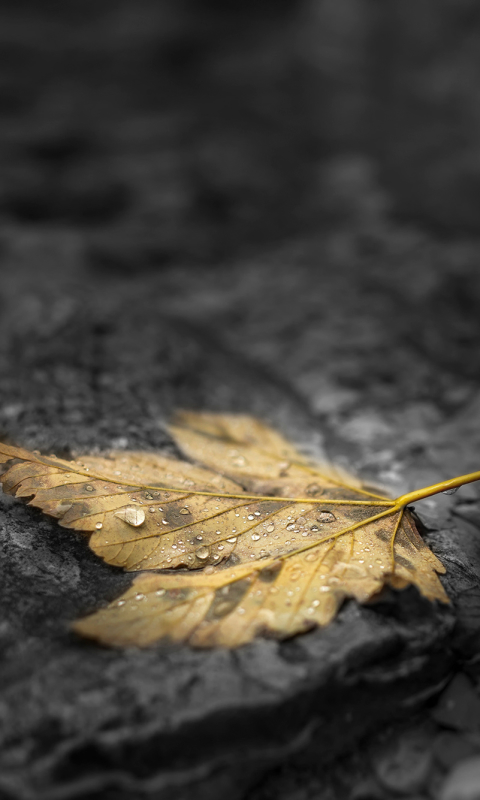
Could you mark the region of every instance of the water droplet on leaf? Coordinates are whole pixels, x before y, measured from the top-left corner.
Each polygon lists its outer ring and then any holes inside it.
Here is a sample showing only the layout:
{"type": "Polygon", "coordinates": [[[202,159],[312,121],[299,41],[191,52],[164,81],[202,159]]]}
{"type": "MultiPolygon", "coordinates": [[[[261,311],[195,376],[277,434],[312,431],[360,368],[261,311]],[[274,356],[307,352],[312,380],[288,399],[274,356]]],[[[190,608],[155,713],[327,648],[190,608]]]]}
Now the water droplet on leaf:
{"type": "Polygon", "coordinates": [[[114,516],[122,520],[128,524],[134,527],[139,527],[144,523],[145,519],[145,511],[141,508],[131,507],[127,507],[121,509],[114,514],[114,516]]]}
{"type": "Polygon", "coordinates": [[[321,511],[317,516],[317,521],[323,524],[334,522],[336,519],[335,515],[333,513],[326,511],[321,511]]]}

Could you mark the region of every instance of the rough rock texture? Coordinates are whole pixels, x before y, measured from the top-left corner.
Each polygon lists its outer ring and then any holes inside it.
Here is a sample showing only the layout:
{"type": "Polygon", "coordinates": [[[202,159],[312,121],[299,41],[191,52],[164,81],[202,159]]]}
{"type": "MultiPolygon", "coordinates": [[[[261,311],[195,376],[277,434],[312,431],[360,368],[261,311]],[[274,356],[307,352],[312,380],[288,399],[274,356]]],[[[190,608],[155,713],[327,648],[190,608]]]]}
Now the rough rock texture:
{"type": "MultiPolygon", "coordinates": [[[[211,798],[228,793],[241,798],[269,768],[300,752],[304,763],[328,762],[378,725],[410,713],[439,691],[460,657],[477,653],[480,550],[473,525],[478,524],[478,491],[473,485],[454,497],[434,498],[417,506],[429,542],[447,566],[446,586],[456,606],[442,609],[420,600],[414,590],[387,595],[378,604],[362,607],[350,602],[330,628],[286,642],[259,641],[236,652],[197,652],[160,645],[147,651],[110,651],[79,640],[68,631],[68,622],[115,597],[129,583],[130,577],[97,561],[80,536],[66,531],[11,498],[2,497],[2,719],[0,786],[6,798],[99,797],[211,798]]],[[[2,383],[2,436],[25,445],[64,454],[108,447],[172,448],[162,426],[174,406],[247,411],[269,419],[314,454],[324,450],[396,492],[473,467],[476,452],[467,409],[477,385],[468,372],[442,370],[443,403],[431,382],[439,367],[409,346],[410,328],[402,314],[403,300],[381,283],[374,267],[331,271],[332,259],[319,268],[318,252],[325,242],[304,242],[249,263],[233,264],[223,276],[216,270],[177,269],[139,280],[107,280],[66,261],[45,268],[39,282],[32,269],[7,269],[2,284],[1,351],[2,383]]],[[[428,289],[427,297],[436,295],[449,268],[428,289]]],[[[42,253],[40,236],[30,255],[32,267],[42,253]]],[[[61,247],[61,237],[50,233],[44,237],[53,249],[61,247]]]]}

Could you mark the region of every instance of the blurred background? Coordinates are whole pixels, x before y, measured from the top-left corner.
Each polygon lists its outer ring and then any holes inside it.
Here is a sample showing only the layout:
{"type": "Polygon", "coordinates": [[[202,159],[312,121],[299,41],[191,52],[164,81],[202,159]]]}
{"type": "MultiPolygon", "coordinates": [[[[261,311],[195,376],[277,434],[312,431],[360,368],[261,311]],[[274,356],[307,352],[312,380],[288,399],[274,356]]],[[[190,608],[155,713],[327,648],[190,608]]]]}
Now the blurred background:
{"type": "Polygon", "coordinates": [[[386,216],[405,221],[443,237],[478,234],[480,225],[480,9],[476,0],[232,0],[90,0],[46,1],[3,0],[0,12],[0,157],[1,161],[0,214],[5,227],[55,226],[82,232],[82,257],[88,265],[123,272],[161,266],[184,258],[205,264],[301,232],[317,232],[340,219],[363,234],[356,243],[365,251],[378,249],[386,216]]]}

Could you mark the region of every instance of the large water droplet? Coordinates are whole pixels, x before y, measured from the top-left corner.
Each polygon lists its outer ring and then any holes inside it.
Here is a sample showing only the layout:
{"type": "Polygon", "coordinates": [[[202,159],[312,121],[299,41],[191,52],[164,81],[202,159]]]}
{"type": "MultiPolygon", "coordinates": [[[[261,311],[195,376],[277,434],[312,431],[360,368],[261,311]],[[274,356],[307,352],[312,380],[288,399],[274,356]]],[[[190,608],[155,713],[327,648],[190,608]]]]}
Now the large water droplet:
{"type": "Polygon", "coordinates": [[[252,521],[253,519],[254,521],[254,516],[253,514],[249,514],[248,516],[248,520],[252,521]]]}
{"type": "Polygon", "coordinates": [[[334,514],[328,511],[321,511],[317,516],[317,521],[323,524],[334,522],[336,518],[334,514]]]}
{"type": "Polygon", "coordinates": [[[195,554],[199,560],[204,560],[208,558],[210,554],[210,549],[206,546],[202,546],[195,551],[195,554]]]}
{"type": "Polygon", "coordinates": [[[128,524],[134,527],[139,527],[144,523],[145,519],[145,511],[141,508],[131,507],[127,507],[121,509],[114,514],[114,516],[122,520],[128,524]]]}

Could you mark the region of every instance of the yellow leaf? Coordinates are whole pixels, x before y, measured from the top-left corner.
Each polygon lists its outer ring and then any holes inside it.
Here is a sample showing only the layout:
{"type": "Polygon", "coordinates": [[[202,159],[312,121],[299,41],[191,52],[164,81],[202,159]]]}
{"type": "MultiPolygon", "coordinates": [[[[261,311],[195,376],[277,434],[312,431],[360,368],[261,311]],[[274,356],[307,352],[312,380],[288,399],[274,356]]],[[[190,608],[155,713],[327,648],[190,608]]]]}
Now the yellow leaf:
{"type": "Polygon", "coordinates": [[[181,449],[194,464],[152,453],[120,452],[68,461],[0,444],[0,459],[13,462],[0,477],[5,492],[31,498],[30,503],[57,518],[62,526],[90,533],[90,547],[109,563],[131,570],[142,570],[130,590],[110,606],[75,624],[77,631],[107,644],[144,646],[164,637],[198,646],[238,646],[262,632],[285,638],[316,625],[327,625],[347,596],[365,602],[388,584],[398,589],[413,583],[427,599],[449,602],[437,575],[446,570],[420,537],[405,505],[424,496],[480,478],[479,472],[393,500],[365,491],[359,482],[330,466],[314,466],[276,432],[251,417],[182,412],[169,430],[181,449]],[[174,574],[144,572],[178,568],[174,574]]]}

